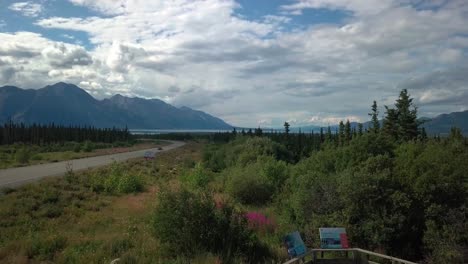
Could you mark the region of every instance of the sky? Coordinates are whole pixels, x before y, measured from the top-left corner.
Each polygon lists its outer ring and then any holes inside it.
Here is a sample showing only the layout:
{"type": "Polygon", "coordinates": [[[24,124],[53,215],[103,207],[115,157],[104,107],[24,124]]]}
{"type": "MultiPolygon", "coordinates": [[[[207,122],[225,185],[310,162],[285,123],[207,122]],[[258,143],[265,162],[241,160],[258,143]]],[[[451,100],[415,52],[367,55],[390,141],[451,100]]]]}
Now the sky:
{"type": "Polygon", "coordinates": [[[158,98],[176,106],[186,106],[204,111],[221,118],[233,125],[255,127],[278,127],[287,120],[294,126],[337,124],[340,120],[366,122],[373,99],[377,101],[383,114],[385,105],[392,106],[401,89],[408,89],[418,108],[420,116],[432,117],[442,113],[468,110],[468,0],[185,0],[40,0],[23,2],[0,0],[0,86],[7,85],[36,89],[61,81],[76,84],[98,99],[106,98],[116,94],[134,97],[158,98]]]}

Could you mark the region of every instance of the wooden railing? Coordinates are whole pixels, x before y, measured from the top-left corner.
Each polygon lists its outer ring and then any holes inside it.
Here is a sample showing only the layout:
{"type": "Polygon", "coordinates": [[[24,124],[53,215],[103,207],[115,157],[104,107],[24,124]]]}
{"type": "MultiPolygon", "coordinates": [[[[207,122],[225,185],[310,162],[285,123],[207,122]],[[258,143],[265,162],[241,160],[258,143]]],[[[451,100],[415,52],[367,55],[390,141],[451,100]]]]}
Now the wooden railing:
{"type": "Polygon", "coordinates": [[[333,263],[366,264],[378,264],[382,263],[401,264],[417,264],[417,263],[393,257],[357,248],[352,248],[348,249],[311,249],[305,254],[301,256],[291,259],[283,264],[308,263],[316,264],[325,263],[333,263]],[[335,254],[341,252],[342,255],[345,255],[341,258],[326,258],[326,254],[333,252],[335,254]]]}

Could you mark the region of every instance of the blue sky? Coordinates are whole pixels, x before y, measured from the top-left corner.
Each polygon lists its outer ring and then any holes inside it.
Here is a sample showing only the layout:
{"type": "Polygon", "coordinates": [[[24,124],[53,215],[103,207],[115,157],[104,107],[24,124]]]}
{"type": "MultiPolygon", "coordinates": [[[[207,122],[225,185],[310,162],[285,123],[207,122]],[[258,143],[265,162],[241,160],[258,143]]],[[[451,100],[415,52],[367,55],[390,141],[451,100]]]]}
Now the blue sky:
{"type": "Polygon", "coordinates": [[[0,85],[15,85],[25,88],[40,88],[48,84],[61,81],[77,84],[99,99],[118,94],[161,99],[178,106],[184,105],[211,113],[233,124],[243,126],[276,126],[287,120],[294,125],[323,125],[336,123],[341,120],[366,121],[371,102],[376,99],[381,107],[392,104],[401,88],[409,89],[419,107],[421,115],[432,116],[445,112],[462,111],[468,109],[468,67],[466,63],[468,42],[468,3],[463,0],[354,0],[185,0],[161,1],[97,0],[0,1],[0,85]]]}

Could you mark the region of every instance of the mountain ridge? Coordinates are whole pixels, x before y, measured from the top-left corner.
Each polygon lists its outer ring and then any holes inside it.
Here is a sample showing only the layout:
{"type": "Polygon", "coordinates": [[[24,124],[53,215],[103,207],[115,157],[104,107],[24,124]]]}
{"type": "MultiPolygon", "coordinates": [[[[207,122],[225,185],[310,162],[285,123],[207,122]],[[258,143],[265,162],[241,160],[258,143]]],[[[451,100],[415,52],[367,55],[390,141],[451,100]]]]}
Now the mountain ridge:
{"type": "Polygon", "coordinates": [[[98,100],[76,85],[61,82],[35,90],[31,89],[22,89],[15,86],[6,86],[0,87],[0,124],[11,120],[15,122],[32,123],[51,123],[67,125],[90,125],[98,127],[121,127],[155,129],[229,129],[233,127],[220,119],[204,112],[185,107],[178,108],[158,99],[145,99],[137,97],[128,97],[118,94],[106,99],[98,100]]]}

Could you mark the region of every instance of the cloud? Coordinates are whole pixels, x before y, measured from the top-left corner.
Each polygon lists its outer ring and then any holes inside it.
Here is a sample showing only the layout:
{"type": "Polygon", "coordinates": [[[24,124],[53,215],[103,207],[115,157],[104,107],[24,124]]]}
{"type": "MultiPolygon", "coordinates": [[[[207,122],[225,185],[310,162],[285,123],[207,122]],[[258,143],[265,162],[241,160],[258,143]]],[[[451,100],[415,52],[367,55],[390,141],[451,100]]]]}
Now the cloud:
{"type": "Polygon", "coordinates": [[[81,46],[60,42],[52,41],[37,33],[25,32],[17,32],[15,33],[0,33],[0,62],[0,70],[3,72],[1,84],[15,84],[24,87],[40,87],[51,83],[65,80],[72,81],[79,83],[78,79],[91,78],[96,77],[95,71],[89,67],[93,67],[92,56],[81,46]]]}
{"type": "Polygon", "coordinates": [[[302,10],[307,9],[319,9],[344,10],[354,12],[360,15],[371,15],[376,14],[388,9],[393,5],[393,1],[387,0],[355,0],[351,1],[347,0],[299,0],[294,3],[286,5],[281,6],[282,10],[294,15],[298,15],[302,14],[302,10]]]}
{"type": "Polygon", "coordinates": [[[31,17],[35,17],[39,16],[42,12],[43,10],[41,5],[37,3],[29,2],[30,1],[26,2],[19,2],[11,4],[8,8],[11,10],[21,13],[24,16],[31,17]]]}
{"type": "Polygon", "coordinates": [[[452,109],[457,106],[466,106],[468,99],[468,67],[464,66],[450,68],[442,71],[436,71],[406,80],[400,84],[400,87],[414,91],[414,94],[418,102],[422,105],[445,105],[450,104],[452,109]]]}
{"type": "Polygon", "coordinates": [[[52,66],[60,68],[70,68],[75,65],[90,65],[92,62],[92,57],[88,54],[86,50],[81,47],[72,46],[68,46],[63,43],[54,43],[54,45],[46,48],[42,51],[42,55],[49,60],[49,62],[52,66]]]}
{"type": "Polygon", "coordinates": [[[441,1],[397,0],[354,1],[342,0],[302,0],[288,1],[274,13],[254,18],[248,18],[239,14],[241,7],[235,0],[208,0],[143,1],[117,0],[70,0],[74,5],[91,9],[93,16],[81,17],[50,16],[37,19],[34,23],[45,30],[54,29],[64,30],[72,37],[77,30],[89,37],[90,48],[50,40],[41,35],[27,32],[0,33],[0,69],[14,68],[16,74],[10,74],[9,81],[25,87],[39,87],[32,80],[48,83],[60,80],[82,85],[98,97],[119,93],[131,96],[160,98],[170,103],[201,109],[221,117],[233,124],[245,126],[263,124],[279,126],[286,120],[296,120],[296,124],[323,124],[341,119],[366,121],[372,99],[381,105],[392,104],[401,88],[408,88],[416,98],[422,112],[435,113],[452,109],[452,105],[460,106],[468,88],[462,65],[467,58],[468,40],[468,4],[463,0],[441,1]],[[346,14],[347,19],[325,24],[297,24],[297,17],[305,10],[324,9],[346,14]],[[15,70],[20,64],[23,70],[15,70]]]}

